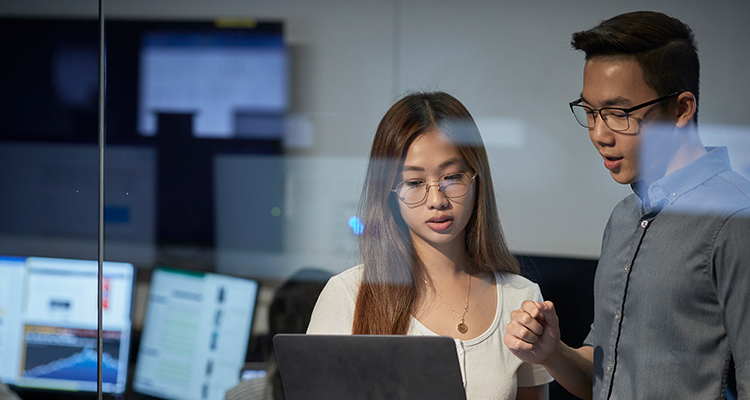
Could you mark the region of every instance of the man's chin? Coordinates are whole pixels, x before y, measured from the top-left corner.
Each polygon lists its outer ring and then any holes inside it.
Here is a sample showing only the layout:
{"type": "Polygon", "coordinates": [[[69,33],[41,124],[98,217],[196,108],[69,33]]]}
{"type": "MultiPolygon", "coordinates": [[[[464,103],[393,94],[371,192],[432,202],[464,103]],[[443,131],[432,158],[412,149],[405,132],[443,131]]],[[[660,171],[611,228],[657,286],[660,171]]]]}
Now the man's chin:
{"type": "Polygon", "coordinates": [[[618,183],[624,185],[628,185],[633,183],[637,180],[636,177],[630,174],[627,174],[618,170],[611,170],[610,173],[613,179],[614,180],[618,183]]]}

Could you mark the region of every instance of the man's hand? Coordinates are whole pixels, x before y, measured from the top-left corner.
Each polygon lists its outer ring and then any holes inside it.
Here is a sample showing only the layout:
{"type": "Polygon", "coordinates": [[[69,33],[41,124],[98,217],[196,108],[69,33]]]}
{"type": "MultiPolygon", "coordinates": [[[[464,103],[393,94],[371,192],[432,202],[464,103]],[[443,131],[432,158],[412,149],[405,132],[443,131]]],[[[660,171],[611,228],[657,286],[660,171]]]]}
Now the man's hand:
{"type": "Polygon", "coordinates": [[[557,317],[553,303],[549,301],[542,302],[524,301],[519,309],[511,312],[511,322],[507,324],[504,342],[511,352],[524,362],[535,364],[545,364],[558,348],[560,344],[560,331],[557,317]]]}
{"type": "Polygon", "coordinates": [[[593,347],[586,346],[576,349],[570,348],[561,341],[558,320],[553,303],[549,301],[542,302],[524,301],[518,310],[511,312],[511,322],[507,324],[504,342],[511,352],[524,362],[542,365],[558,383],[571,393],[583,399],[592,399],[593,359],[593,347]]]}

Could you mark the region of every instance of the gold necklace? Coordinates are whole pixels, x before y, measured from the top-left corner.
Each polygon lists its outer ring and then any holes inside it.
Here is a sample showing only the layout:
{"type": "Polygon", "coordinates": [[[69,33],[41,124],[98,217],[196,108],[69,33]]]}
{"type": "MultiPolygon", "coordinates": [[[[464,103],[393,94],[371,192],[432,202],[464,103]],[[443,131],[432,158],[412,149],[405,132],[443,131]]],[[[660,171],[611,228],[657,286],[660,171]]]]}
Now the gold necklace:
{"type": "MultiPolygon", "coordinates": [[[[468,331],[468,327],[465,323],[465,316],[468,311],[469,307],[470,292],[471,284],[471,274],[468,274],[468,287],[467,298],[463,314],[459,315],[452,307],[450,304],[443,299],[435,289],[434,286],[432,287],[433,291],[438,298],[440,298],[443,303],[460,319],[460,323],[455,327],[462,335],[468,331]]],[[[423,280],[425,284],[428,284],[427,280],[423,280]]]]}

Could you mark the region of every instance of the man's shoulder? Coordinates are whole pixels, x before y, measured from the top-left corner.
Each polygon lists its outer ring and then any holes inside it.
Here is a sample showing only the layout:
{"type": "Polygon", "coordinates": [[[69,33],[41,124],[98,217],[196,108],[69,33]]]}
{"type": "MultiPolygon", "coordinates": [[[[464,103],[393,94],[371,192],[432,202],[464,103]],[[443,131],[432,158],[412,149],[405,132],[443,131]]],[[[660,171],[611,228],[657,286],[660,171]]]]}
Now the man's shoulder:
{"type": "Polygon", "coordinates": [[[740,212],[750,210],[750,182],[735,171],[729,170],[718,174],[690,192],[686,193],[683,199],[675,203],[677,212],[697,212],[703,215],[710,215],[723,219],[740,212]]]}
{"type": "Polygon", "coordinates": [[[746,206],[750,206],[750,181],[735,171],[731,170],[732,171],[726,171],[718,175],[717,174],[717,179],[723,181],[722,190],[724,195],[731,195],[733,200],[737,202],[739,206],[745,205],[746,206]]]}

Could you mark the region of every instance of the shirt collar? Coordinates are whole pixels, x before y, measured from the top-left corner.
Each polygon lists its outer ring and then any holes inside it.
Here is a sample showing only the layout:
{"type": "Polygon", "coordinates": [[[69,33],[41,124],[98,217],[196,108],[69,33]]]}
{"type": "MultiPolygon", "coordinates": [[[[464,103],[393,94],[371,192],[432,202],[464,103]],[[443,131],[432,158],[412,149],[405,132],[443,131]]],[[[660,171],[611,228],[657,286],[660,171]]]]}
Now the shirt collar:
{"type": "Polygon", "coordinates": [[[727,147],[706,147],[707,153],[683,167],[659,179],[647,186],[642,180],[631,184],[631,188],[641,200],[642,211],[646,214],[659,210],[667,203],[672,204],[682,195],[722,172],[731,170],[727,147]]]}

